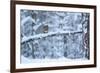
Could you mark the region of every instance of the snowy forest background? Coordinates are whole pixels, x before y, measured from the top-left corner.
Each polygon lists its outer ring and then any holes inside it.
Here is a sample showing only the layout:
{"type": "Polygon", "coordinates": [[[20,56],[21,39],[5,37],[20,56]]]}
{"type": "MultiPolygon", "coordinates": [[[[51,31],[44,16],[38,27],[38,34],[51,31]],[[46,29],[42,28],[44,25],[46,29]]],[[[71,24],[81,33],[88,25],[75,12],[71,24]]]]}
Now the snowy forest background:
{"type": "Polygon", "coordinates": [[[28,10],[22,9],[20,10],[21,26],[20,24],[21,28],[21,60],[27,59],[31,60],[38,59],[42,60],[43,59],[60,59],[64,58],[65,59],[69,59],[73,60],[76,59],[80,59],[85,60],[83,59],[89,60],[90,56],[89,41],[89,13],[79,12],[72,12],[56,11],[52,11],[34,10],[28,10]]]}

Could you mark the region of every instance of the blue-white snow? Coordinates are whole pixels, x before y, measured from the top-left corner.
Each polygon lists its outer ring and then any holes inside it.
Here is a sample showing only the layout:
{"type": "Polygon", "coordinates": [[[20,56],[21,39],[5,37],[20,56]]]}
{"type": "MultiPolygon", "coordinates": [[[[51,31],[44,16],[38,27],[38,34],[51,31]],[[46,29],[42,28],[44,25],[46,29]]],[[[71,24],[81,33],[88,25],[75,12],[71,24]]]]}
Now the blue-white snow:
{"type": "Polygon", "coordinates": [[[71,12],[55,11],[51,11],[33,10],[25,10],[23,9],[19,12],[21,12],[20,17],[21,15],[21,44],[21,63],[25,63],[34,62],[33,60],[38,60],[39,63],[39,60],[43,60],[58,59],[64,59],[69,60],[67,59],[74,60],[79,59],[84,60],[88,60],[90,58],[89,49],[89,13],[75,12],[71,12]]]}

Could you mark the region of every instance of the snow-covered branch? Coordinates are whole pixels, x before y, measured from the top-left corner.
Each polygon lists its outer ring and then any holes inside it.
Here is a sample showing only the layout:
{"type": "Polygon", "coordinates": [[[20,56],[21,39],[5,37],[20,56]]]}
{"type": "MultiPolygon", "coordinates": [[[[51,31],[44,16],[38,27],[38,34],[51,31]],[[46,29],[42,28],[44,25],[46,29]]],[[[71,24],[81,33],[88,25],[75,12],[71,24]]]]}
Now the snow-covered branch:
{"type": "Polygon", "coordinates": [[[40,38],[51,36],[55,35],[66,34],[71,34],[78,33],[82,33],[82,31],[60,31],[56,32],[52,32],[41,34],[34,35],[27,37],[23,37],[21,43],[27,42],[31,40],[34,40],[40,38]]]}

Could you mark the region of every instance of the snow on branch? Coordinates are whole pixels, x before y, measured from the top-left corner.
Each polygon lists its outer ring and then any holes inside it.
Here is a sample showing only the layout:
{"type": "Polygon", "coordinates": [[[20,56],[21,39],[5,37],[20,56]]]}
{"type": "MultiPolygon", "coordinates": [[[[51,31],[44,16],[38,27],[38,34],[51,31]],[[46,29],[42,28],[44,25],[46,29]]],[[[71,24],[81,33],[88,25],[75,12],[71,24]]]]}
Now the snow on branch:
{"type": "Polygon", "coordinates": [[[69,34],[74,33],[72,34],[77,33],[82,33],[82,31],[58,31],[56,32],[52,32],[40,34],[34,35],[27,37],[23,37],[21,43],[23,43],[28,42],[28,41],[37,39],[50,36],[63,34],[69,34]]]}
{"type": "Polygon", "coordinates": [[[25,18],[21,21],[22,26],[23,25],[28,21],[33,21],[31,22],[35,23],[35,20],[31,17],[29,16],[25,18]]]}

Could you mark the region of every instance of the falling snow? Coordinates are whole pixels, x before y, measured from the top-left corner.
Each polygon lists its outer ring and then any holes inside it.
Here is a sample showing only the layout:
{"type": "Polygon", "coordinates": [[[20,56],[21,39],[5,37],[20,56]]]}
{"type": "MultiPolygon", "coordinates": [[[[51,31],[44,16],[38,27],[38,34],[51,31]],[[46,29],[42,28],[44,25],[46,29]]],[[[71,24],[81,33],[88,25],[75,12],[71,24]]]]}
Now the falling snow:
{"type": "Polygon", "coordinates": [[[61,58],[68,60],[68,59],[72,60],[79,59],[84,60],[88,60],[90,58],[89,51],[90,51],[89,48],[89,13],[76,12],[52,11],[33,10],[25,10],[23,9],[19,12],[21,12],[21,37],[20,35],[21,39],[21,61],[27,63],[27,62],[31,62],[34,60],[45,60],[45,61],[49,59],[63,59],[61,58]],[[31,59],[32,61],[30,61],[31,59]]]}

